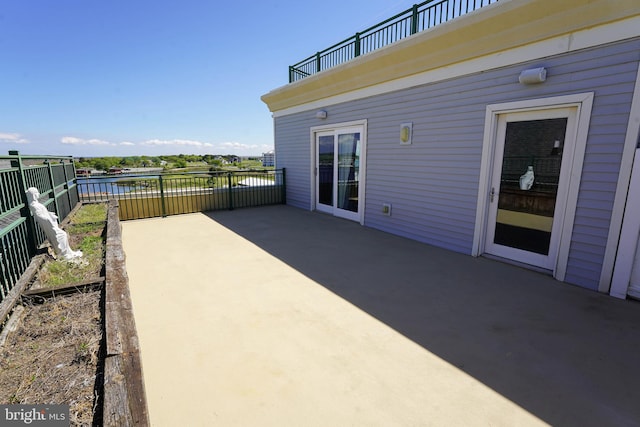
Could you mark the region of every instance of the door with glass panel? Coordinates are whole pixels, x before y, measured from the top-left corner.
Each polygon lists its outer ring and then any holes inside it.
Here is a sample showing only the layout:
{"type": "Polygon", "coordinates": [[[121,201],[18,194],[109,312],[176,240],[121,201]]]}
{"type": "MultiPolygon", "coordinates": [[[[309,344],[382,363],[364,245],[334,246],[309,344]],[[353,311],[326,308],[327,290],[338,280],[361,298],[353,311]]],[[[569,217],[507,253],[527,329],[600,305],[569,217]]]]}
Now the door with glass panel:
{"type": "Polygon", "coordinates": [[[576,113],[576,108],[558,108],[544,110],[499,114],[492,177],[489,192],[489,208],[485,247],[487,253],[550,270],[555,268],[562,229],[562,220],[566,202],[571,165],[571,154],[574,146],[576,113]]]}
{"type": "Polygon", "coordinates": [[[353,220],[359,220],[361,207],[361,185],[360,166],[362,142],[361,138],[363,133],[361,127],[353,127],[316,133],[315,176],[316,209],[331,214],[353,220]]]}

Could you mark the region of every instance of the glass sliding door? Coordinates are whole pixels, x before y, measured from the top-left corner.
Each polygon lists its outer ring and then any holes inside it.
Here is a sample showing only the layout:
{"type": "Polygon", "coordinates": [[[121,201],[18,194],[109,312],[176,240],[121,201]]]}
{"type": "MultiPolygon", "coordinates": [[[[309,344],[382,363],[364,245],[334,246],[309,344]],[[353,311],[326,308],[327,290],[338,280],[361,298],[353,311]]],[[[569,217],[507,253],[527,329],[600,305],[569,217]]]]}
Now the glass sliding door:
{"type": "Polygon", "coordinates": [[[360,219],[362,197],[361,196],[361,175],[362,127],[350,127],[323,132],[316,133],[315,142],[316,157],[315,161],[316,177],[315,175],[316,209],[349,219],[356,220],[360,219]]]}

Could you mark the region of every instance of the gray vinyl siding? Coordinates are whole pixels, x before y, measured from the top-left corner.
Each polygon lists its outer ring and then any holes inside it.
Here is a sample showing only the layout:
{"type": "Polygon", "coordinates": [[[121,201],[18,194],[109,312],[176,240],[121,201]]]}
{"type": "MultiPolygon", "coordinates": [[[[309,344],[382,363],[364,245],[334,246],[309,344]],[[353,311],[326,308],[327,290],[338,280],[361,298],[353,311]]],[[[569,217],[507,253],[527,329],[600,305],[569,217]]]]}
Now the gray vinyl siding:
{"type": "Polygon", "coordinates": [[[310,169],[311,160],[310,123],[303,116],[295,115],[277,119],[275,128],[276,168],[286,168],[286,194],[287,204],[307,210],[311,208],[310,169]]]}
{"type": "Polygon", "coordinates": [[[597,290],[605,250],[633,91],[640,58],[640,39],[627,41],[534,61],[326,107],[329,117],[325,120],[314,119],[315,110],[275,119],[278,167],[287,167],[288,203],[305,208],[310,208],[310,152],[309,127],[365,119],[368,124],[365,225],[462,253],[471,254],[474,231],[486,106],[492,104],[588,92],[595,93],[566,277],[567,282],[597,290]],[[528,86],[520,85],[517,79],[521,70],[544,65],[548,71],[547,82],[528,86]],[[413,122],[413,144],[405,147],[399,144],[400,123],[413,122]],[[382,212],[382,203],[392,203],[392,216],[385,216],[382,212]]]}

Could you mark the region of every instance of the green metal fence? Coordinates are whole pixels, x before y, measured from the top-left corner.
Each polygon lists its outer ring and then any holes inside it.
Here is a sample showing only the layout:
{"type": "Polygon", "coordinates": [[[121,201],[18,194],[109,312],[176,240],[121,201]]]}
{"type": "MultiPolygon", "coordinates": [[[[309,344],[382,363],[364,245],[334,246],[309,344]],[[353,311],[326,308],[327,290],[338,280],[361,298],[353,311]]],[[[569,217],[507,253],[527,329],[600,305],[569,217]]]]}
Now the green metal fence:
{"type": "Polygon", "coordinates": [[[29,210],[25,191],[30,187],[37,187],[41,195],[40,202],[57,215],[61,222],[79,202],[79,194],[75,179],[75,169],[72,157],[50,156],[24,156],[15,151],[9,151],[9,156],[0,156],[0,161],[4,166],[0,165],[0,304],[27,268],[38,247],[46,240],[46,236],[35,224],[29,210]]]}
{"type": "Polygon", "coordinates": [[[499,0],[428,0],[402,12],[384,21],[358,33],[289,67],[289,82],[291,83],[343,63],[412,35],[456,18],[472,11],[497,2],[499,0]]]}
{"type": "Polygon", "coordinates": [[[137,219],[216,210],[279,204],[286,203],[285,169],[275,170],[245,171],[217,171],[174,174],[140,174],[93,176],[78,179],[80,199],[84,202],[96,202],[117,199],[119,203],[119,214],[121,220],[137,219]]]}
{"type": "Polygon", "coordinates": [[[79,202],[99,202],[118,199],[120,219],[127,220],[224,209],[230,209],[286,203],[285,170],[237,171],[223,171],[201,172],[166,175],[159,174],[147,175],[141,174],[77,178],[72,157],[48,156],[24,156],[15,151],[10,151],[8,156],[0,156],[0,304],[8,295],[29,265],[38,248],[47,238],[35,223],[30,213],[25,191],[30,187],[37,187],[41,195],[40,202],[63,221],[79,202]]]}

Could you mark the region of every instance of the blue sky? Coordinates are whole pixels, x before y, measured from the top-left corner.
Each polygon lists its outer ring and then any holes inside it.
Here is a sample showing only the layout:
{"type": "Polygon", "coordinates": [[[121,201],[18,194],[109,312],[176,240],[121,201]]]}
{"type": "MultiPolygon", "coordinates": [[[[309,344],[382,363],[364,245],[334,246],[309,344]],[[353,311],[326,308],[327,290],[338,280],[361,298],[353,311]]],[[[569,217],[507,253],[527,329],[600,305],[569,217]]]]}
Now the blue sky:
{"type": "Polygon", "coordinates": [[[15,149],[25,154],[46,154],[82,156],[188,154],[221,154],[258,155],[273,148],[273,124],[270,112],[259,96],[287,83],[289,66],[411,6],[413,1],[356,0],[290,1],[241,1],[54,0],[1,0],[0,5],[0,154],[15,149]]]}

